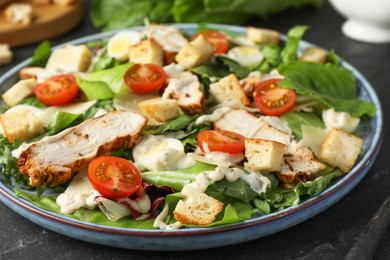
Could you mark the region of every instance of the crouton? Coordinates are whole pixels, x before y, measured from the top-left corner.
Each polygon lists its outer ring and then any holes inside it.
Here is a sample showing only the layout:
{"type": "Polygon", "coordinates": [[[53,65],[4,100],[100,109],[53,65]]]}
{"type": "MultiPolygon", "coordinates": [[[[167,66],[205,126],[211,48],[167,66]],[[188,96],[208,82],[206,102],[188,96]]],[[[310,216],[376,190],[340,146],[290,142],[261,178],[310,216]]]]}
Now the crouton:
{"type": "Polygon", "coordinates": [[[192,189],[191,194],[184,199],[179,201],[173,213],[176,220],[183,224],[190,225],[194,225],[205,226],[213,223],[216,217],[223,208],[223,203],[209,196],[202,192],[192,189]]]}
{"type": "Polygon", "coordinates": [[[183,47],[176,56],[176,61],[180,64],[184,66],[189,69],[197,66],[205,62],[213,55],[214,51],[214,47],[203,35],[199,35],[198,37],[183,47]]]}
{"type": "Polygon", "coordinates": [[[3,128],[7,138],[9,142],[13,143],[15,139],[22,140],[28,140],[37,136],[43,133],[44,129],[41,122],[35,115],[31,110],[25,109],[20,109],[11,112],[0,115],[0,122],[3,128]]]}
{"type": "Polygon", "coordinates": [[[147,39],[140,42],[134,45],[129,48],[129,59],[131,62],[143,64],[150,63],[156,64],[160,66],[163,66],[163,58],[164,60],[163,50],[160,46],[151,39],[147,39]]]}
{"type": "Polygon", "coordinates": [[[328,134],[326,138],[322,144],[320,154],[321,159],[333,166],[338,167],[344,172],[348,172],[351,170],[355,163],[361,150],[364,141],[360,138],[344,131],[334,128],[328,134]]]}
{"type": "Polygon", "coordinates": [[[173,119],[179,116],[179,112],[178,101],[173,99],[164,99],[156,98],[158,99],[154,99],[148,100],[138,103],[138,105],[142,110],[145,116],[151,118],[152,118],[160,122],[165,122],[169,120],[173,119]]]}
{"type": "Polygon", "coordinates": [[[327,53],[324,49],[320,48],[313,47],[311,48],[306,48],[300,58],[302,61],[320,63],[325,63],[327,59],[327,53]]]}
{"type": "Polygon", "coordinates": [[[203,102],[205,98],[198,78],[192,73],[187,71],[182,73],[177,76],[170,79],[169,83],[162,96],[163,99],[176,99],[180,108],[187,114],[194,114],[201,113],[203,109],[203,102]]]}
{"type": "Polygon", "coordinates": [[[235,107],[240,107],[240,105],[250,106],[250,102],[244,91],[242,89],[238,79],[235,74],[231,74],[223,78],[219,81],[215,83],[210,84],[210,88],[209,90],[211,94],[216,100],[217,102],[228,106],[235,107]]]}
{"type": "Polygon", "coordinates": [[[9,89],[2,95],[3,100],[10,106],[14,106],[16,105],[25,98],[33,94],[33,89],[36,87],[37,83],[35,79],[33,78],[28,78],[30,79],[25,79],[21,80],[14,85],[9,89]]]}
{"type": "Polygon", "coordinates": [[[0,65],[5,64],[12,62],[13,56],[13,54],[8,44],[0,44],[0,65]]]}
{"type": "Polygon", "coordinates": [[[281,180],[285,188],[290,188],[294,187],[297,183],[312,180],[317,177],[318,172],[325,169],[326,165],[318,161],[313,152],[307,147],[295,141],[292,141],[285,151],[283,158],[280,172],[275,175],[281,180]]]}
{"type": "Polygon", "coordinates": [[[67,72],[86,72],[90,65],[93,57],[93,53],[90,50],[86,45],[77,45],[79,46],[72,45],[68,45],[63,48],[58,49],[54,50],[50,56],[45,69],[52,70],[61,70],[67,72]]]}
{"type": "Polygon", "coordinates": [[[6,21],[11,24],[29,25],[32,23],[33,15],[33,10],[31,4],[23,3],[12,3],[5,8],[4,15],[6,21]]]}
{"type": "Polygon", "coordinates": [[[275,141],[258,139],[245,139],[245,156],[247,160],[244,164],[245,167],[256,171],[265,172],[271,172],[280,171],[283,157],[286,145],[275,141]]]}
{"type": "Polygon", "coordinates": [[[247,27],[247,30],[246,37],[252,41],[258,44],[269,43],[279,43],[280,39],[280,33],[277,31],[269,29],[251,27],[247,27]]]}
{"type": "Polygon", "coordinates": [[[76,1],[74,0],[52,0],[54,4],[59,5],[65,6],[70,5],[71,5],[76,1]]]}
{"type": "Polygon", "coordinates": [[[51,0],[32,0],[32,3],[35,4],[50,4],[51,2],[51,0]]]}

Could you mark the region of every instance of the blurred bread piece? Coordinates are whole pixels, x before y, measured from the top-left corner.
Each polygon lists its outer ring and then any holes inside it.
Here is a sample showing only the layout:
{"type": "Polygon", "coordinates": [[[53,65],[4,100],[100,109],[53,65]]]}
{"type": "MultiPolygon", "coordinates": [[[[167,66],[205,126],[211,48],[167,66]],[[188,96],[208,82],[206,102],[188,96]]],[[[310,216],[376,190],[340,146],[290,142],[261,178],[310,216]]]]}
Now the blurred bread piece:
{"type": "Polygon", "coordinates": [[[180,64],[189,69],[200,65],[205,62],[213,55],[214,51],[214,47],[203,35],[199,35],[198,37],[183,47],[176,56],[176,61],[180,64]]]}
{"type": "Polygon", "coordinates": [[[52,70],[58,70],[68,72],[86,72],[90,64],[93,57],[93,53],[90,50],[86,45],[68,45],[63,48],[55,49],[50,56],[45,69],[52,70]]]}
{"type": "Polygon", "coordinates": [[[41,5],[46,4],[50,4],[51,2],[51,0],[32,0],[33,5],[34,4],[39,4],[37,5],[43,4],[41,5]]]}
{"type": "Polygon", "coordinates": [[[5,64],[12,62],[13,56],[13,54],[8,44],[0,44],[0,65],[5,64]]]}
{"type": "Polygon", "coordinates": [[[42,76],[43,75],[48,74],[48,71],[45,69],[41,67],[25,67],[19,71],[19,76],[21,79],[34,78],[36,79],[42,76]]]}
{"type": "Polygon", "coordinates": [[[339,129],[333,128],[328,134],[326,138],[322,144],[320,154],[321,159],[333,166],[338,167],[344,172],[348,172],[351,170],[355,163],[361,150],[364,141],[360,138],[344,131],[339,129]]]}
{"type": "Polygon", "coordinates": [[[177,205],[174,211],[174,216],[176,220],[183,224],[190,225],[194,225],[205,226],[213,223],[215,219],[218,214],[223,208],[223,203],[209,196],[202,192],[198,191],[192,188],[190,194],[184,200],[180,200],[177,205]]]}
{"type": "Polygon", "coordinates": [[[244,164],[245,167],[254,170],[262,172],[271,172],[280,171],[284,153],[287,145],[274,141],[270,140],[256,139],[245,139],[245,156],[247,160],[244,164]]]}
{"type": "Polygon", "coordinates": [[[163,66],[163,58],[164,60],[163,49],[157,43],[150,39],[148,39],[140,42],[134,45],[129,48],[129,60],[134,63],[146,64],[149,63],[156,64],[160,66],[163,66]]]}
{"type": "Polygon", "coordinates": [[[210,93],[215,99],[218,103],[233,107],[240,107],[241,104],[245,106],[250,105],[250,101],[243,90],[238,79],[235,74],[230,74],[217,82],[210,84],[210,93]]]}
{"type": "Polygon", "coordinates": [[[37,83],[35,79],[33,78],[28,78],[30,79],[25,79],[21,80],[14,85],[9,89],[2,95],[3,100],[10,106],[14,106],[18,104],[25,98],[32,95],[33,93],[33,89],[36,87],[37,83]]]}
{"type": "Polygon", "coordinates": [[[42,123],[32,111],[28,109],[20,109],[11,112],[0,115],[0,122],[3,128],[6,135],[8,141],[12,143],[16,140],[28,140],[33,138],[43,133],[44,129],[42,123]]]}
{"type": "Polygon", "coordinates": [[[179,112],[178,101],[173,99],[166,99],[156,98],[158,99],[154,99],[148,100],[138,103],[138,105],[142,110],[145,116],[149,118],[152,118],[160,122],[165,122],[169,120],[173,119],[179,116],[179,112]]]}
{"type": "Polygon", "coordinates": [[[33,15],[33,9],[31,5],[32,4],[22,3],[11,3],[6,7],[4,11],[4,15],[6,22],[10,23],[11,24],[30,25],[32,23],[33,15]]]}
{"type": "Polygon", "coordinates": [[[325,63],[327,59],[327,53],[324,49],[315,47],[311,47],[313,48],[306,48],[300,58],[302,61],[318,63],[325,63]]]}
{"type": "Polygon", "coordinates": [[[279,43],[280,39],[280,33],[277,31],[269,29],[252,27],[248,26],[247,29],[246,37],[250,40],[258,44],[271,43],[279,43]]]}
{"type": "Polygon", "coordinates": [[[51,0],[54,4],[66,6],[67,5],[73,5],[71,4],[75,3],[76,0],[51,0]]]}

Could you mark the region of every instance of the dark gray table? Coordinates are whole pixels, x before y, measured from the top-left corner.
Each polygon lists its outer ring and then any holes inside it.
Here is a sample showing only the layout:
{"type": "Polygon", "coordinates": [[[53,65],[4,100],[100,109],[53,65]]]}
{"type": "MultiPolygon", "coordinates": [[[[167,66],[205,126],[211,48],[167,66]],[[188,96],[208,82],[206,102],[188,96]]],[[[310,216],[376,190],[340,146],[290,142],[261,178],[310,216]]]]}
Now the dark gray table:
{"type": "MultiPolygon", "coordinates": [[[[98,245],[72,239],[42,228],[10,210],[4,204],[0,202],[0,259],[150,259],[241,259],[343,259],[354,244],[361,232],[378,209],[390,192],[390,145],[388,137],[390,133],[390,102],[386,99],[390,97],[390,44],[378,45],[373,45],[352,41],[341,34],[340,27],[344,19],[333,11],[334,10],[328,5],[319,10],[308,8],[286,12],[271,16],[267,21],[253,20],[250,25],[273,28],[285,33],[292,25],[305,24],[311,27],[304,39],[328,49],[334,48],[338,54],[360,70],[373,86],[380,97],[383,107],[386,132],[384,142],[380,153],[374,165],[362,182],[344,198],[326,211],[307,221],[289,229],[270,236],[242,244],[216,249],[185,252],[150,252],[126,250],[98,245]]],[[[53,39],[51,44],[55,45],[99,31],[92,26],[87,16],[79,26],[64,36],[53,39]]],[[[37,45],[32,45],[14,49],[15,57],[13,64],[0,67],[0,75],[12,67],[31,55],[37,45]]],[[[388,229],[375,251],[374,259],[390,259],[390,229],[388,229]]]]}

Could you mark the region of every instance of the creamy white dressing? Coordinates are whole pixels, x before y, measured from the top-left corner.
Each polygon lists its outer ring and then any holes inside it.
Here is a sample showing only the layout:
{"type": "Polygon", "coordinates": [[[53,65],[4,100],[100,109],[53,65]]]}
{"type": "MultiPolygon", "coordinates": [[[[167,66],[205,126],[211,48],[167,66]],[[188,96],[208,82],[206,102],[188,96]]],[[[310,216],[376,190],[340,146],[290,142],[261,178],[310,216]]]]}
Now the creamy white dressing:
{"type": "Polygon", "coordinates": [[[76,175],[69,186],[67,188],[64,193],[60,194],[57,198],[56,202],[60,207],[61,213],[66,214],[71,214],[75,211],[80,208],[84,208],[93,209],[95,208],[97,204],[93,202],[95,197],[100,195],[93,188],[88,179],[87,170],[83,170],[76,175]]]}
{"type": "Polygon", "coordinates": [[[151,203],[150,198],[149,196],[145,194],[145,195],[135,200],[132,200],[128,198],[118,200],[118,202],[125,202],[129,204],[133,209],[140,213],[147,213],[150,211],[151,207],[151,203]]]}
{"type": "Polygon", "coordinates": [[[120,219],[121,218],[131,215],[131,211],[124,205],[111,200],[104,197],[96,197],[94,201],[97,203],[101,211],[106,215],[108,219],[112,221],[116,221],[120,219]]]}
{"type": "Polygon", "coordinates": [[[322,115],[323,122],[325,123],[327,129],[337,128],[350,133],[354,131],[355,131],[359,124],[360,120],[359,118],[352,117],[349,113],[345,112],[337,112],[332,108],[327,110],[323,110],[322,115]]]}
{"type": "Polygon", "coordinates": [[[223,106],[223,107],[216,108],[212,113],[212,114],[207,115],[203,115],[197,118],[197,119],[195,122],[195,124],[201,124],[207,122],[214,122],[218,120],[224,116],[224,115],[232,110],[230,109],[232,108],[223,106]]]}
{"type": "Polygon", "coordinates": [[[278,117],[274,116],[263,116],[264,121],[266,122],[273,127],[289,135],[290,136],[292,136],[292,129],[289,127],[287,122],[282,120],[278,117]]]}
{"type": "Polygon", "coordinates": [[[173,138],[169,138],[162,135],[145,135],[139,139],[133,149],[133,156],[135,163],[145,169],[153,171],[158,171],[176,169],[188,168],[195,164],[195,160],[191,158],[185,153],[183,144],[177,139],[173,138]]]}
{"type": "Polygon", "coordinates": [[[168,77],[169,78],[177,77],[178,76],[183,72],[184,72],[186,68],[183,65],[175,63],[170,63],[170,64],[163,67],[164,70],[168,77]]]}

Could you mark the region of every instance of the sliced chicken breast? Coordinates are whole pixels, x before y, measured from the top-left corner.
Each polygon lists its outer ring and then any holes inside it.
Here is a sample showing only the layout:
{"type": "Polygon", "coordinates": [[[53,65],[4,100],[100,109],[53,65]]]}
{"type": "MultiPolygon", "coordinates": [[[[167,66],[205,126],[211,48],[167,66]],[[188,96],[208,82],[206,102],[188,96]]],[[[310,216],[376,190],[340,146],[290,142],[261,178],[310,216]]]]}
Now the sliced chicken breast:
{"type": "Polygon", "coordinates": [[[119,149],[132,147],[147,122],[146,118],[138,114],[128,111],[115,111],[93,119],[88,120],[77,126],[68,129],[54,136],[46,137],[41,140],[30,145],[27,149],[22,152],[18,161],[18,168],[21,173],[27,177],[29,177],[30,185],[35,186],[45,185],[53,186],[66,183],[76,173],[80,171],[84,168],[96,157],[119,149]]]}

